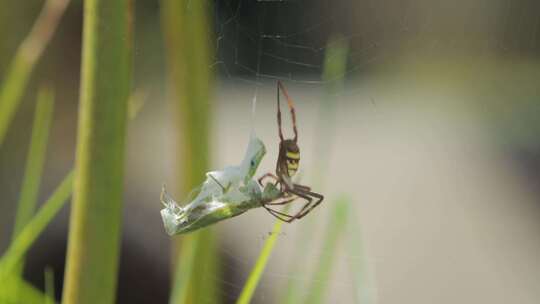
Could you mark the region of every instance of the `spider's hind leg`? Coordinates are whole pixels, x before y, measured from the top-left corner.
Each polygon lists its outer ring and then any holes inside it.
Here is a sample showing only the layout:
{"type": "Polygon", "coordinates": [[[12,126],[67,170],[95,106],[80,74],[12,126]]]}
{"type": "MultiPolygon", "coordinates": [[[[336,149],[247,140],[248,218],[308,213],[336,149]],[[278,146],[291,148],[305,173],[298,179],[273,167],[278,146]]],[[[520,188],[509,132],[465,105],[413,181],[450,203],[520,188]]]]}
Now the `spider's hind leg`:
{"type": "Polygon", "coordinates": [[[311,191],[311,188],[308,186],[301,185],[299,184],[295,184],[294,182],[293,187],[293,188],[298,189],[302,191],[307,191],[307,192],[311,191]]]}
{"type": "Polygon", "coordinates": [[[265,178],[273,178],[275,182],[273,183],[276,184],[277,184],[279,180],[277,176],[276,176],[272,173],[266,173],[258,179],[258,183],[264,188],[263,181],[265,178]]]}
{"type": "Polygon", "coordinates": [[[293,216],[277,211],[265,206],[263,206],[269,213],[278,219],[285,222],[289,223],[295,220],[296,218],[297,217],[293,216]]]}
{"type": "Polygon", "coordinates": [[[302,209],[297,215],[297,219],[300,219],[306,215],[310,212],[316,207],[324,200],[324,196],[318,193],[314,192],[307,191],[306,193],[305,191],[305,195],[311,197],[309,198],[314,198],[318,200],[314,202],[316,203],[311,204],[311,200],[310,203],[305,205],[302,209]]]}

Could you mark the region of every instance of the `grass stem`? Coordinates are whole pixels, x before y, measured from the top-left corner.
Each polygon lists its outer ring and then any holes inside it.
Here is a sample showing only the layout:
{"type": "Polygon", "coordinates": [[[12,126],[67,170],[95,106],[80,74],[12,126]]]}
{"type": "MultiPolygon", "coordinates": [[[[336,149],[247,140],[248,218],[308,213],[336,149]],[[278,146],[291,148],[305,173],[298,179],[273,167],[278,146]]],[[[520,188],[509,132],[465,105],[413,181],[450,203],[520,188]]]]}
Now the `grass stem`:
{"type": "MultiPolygon", "coordinates": [[[[169,91],[179,137],[177,141],[180,158],[178,164],[180,191],[186,194],[202,182],[209,167],[210,98],[212,89],[210,33],[210,5],[206,0],[195,1],[185,0],[175,1],[161,0],[161,21],[165,40],[169,83],[169,91]]],[[[182,284],[188,284],[187,296],[178,298],[175,304],[186,303],[218,303],[217,292],[217,280],[208,280],[208,278],[218,277],[217,244],[213,229],[207,228],[187,236],[177,237],[173,245],[172,257],[176,276],[173,280],[173,294],[181,294],[176,288],[187,288],[182,284]],[[194,260],[189,257],[193,247],[197,250],[194,260]],[[181,273],[188,270],[189,274],[181,273]]]]}
{"type": "Polygon", "coordinates": [[[130,24],[133,8],[130,0],[86,0],[84,4],[83,47],[81,75],[81,91],[75,172],[74,197],[71,211],[65,279],[62,302],[67,304],[114,303],[116,291],[119,253],[120,249],[125,141],[126,125],[131,78],[131,51],[132,29],[130,24]]]}
{"type": "Polygon", "coordinates": [[[44,4],[42,11],[36,20],[30,32],[20,45],[14,57],[0,86],[0,147],[2,144],[9,126],[20,103],[22,95],[25,90],[29,78],[37,62],[54,33],[61,18],[70,0],[47,0],[44,4]]]}
{"type": "Polygon", "coordinates": [[[337,251],[339,241],[344,233],[346,227],[348,208],[351,200],[343,198],[333,204],[333,212],[329,222],[322,248],[320,249],[321,257],[318,261],[316,270],[311,281],[311,286],[308,286],[309,293],[304,303],[314,304],[325,303],[324,296],[327,289],[330,278],[335,255],[337,251]]]}
{"type": "Polygon", "coordinates": [[[273,230],[271,234],[266,240],[259,256],[238,299],[236,304],[246,304],[250,303],[254,293],[262,275],[267,264],[281,230],[283,223],[282,221],[276,221],[273,230]]]}
{"type": "MultiPolygon", "coordinates": [[[[12,239],[15,239],[22,229],[28,222],[34,214],[40,186],[42,173],[45,160],[49,130],[53,114],[54,100],[52,91],[48,87],[44,87],[39,90],[37,104],[35,112],[31,141],[26,163],[25,171],[16,214],[12,239]]],[[[23,258],[21,258],[20,265],[19,274],[22,270],[23,266],[23,258]]]]}

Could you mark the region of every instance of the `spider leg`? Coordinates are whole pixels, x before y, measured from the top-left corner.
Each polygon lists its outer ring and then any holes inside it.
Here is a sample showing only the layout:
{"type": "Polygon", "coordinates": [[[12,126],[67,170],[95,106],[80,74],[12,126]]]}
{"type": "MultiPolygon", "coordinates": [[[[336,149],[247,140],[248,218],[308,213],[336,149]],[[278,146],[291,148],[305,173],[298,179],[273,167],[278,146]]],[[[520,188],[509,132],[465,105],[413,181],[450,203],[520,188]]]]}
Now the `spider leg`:
{"type": "Polygon", "coordinates": [[[287,91],[282,83],[278,80],[277,84],[278,88],[278,123],[280,127],[280,139],[283,140],[283,136],[281,130],[281,113],[279,109],[279,102],[280,102],[279,98],[280,88],[287,100],[289,109],[291,114],[292,121],[294,134],[294,142],[297,142],[298,134],[296,124],[296,118],[294,105],[292,100],[289,96],[287,91]]]}
{"type": "Polygon", "coordinates": [[[284,205],[292,202],[298,198],[294,196],[292,197],[285,197],[279,198],[275,200],[264,204],[265,205],[271,205],[269,206],[278,205],[284,205]],[[288,198],[284,200],[282,201],[278,201],[283,198],[288,198]]]}
{"type": "Polygon", "coordinates": [[[263,187],[264,187],[263,182],[263,181],[265,178],[269,178],[269,177],[274,179],[276,182],[276,184],[279,180],[279,178],[272,173],[267,173],[265,174],[258,179],[258,183],[263,187]]]}
{"type": "Polygon", "coordinates": [[[280,89],[279,82],[278,80],[277,93],[277,118],[279,137],[282,142],[284,139],[282,129],[282,123],[280,105],[280,89]]]}
{"type": "Polygon", "coordinates": [[[263,207],[271,214],[275,217],[285,222],[289,223],[295,220],[297,216],[298,215],[291,215],[272,209],[267,206],[284,205],[290,203],[299,198],[295,196],[291,197],[289,192],[283,192],[282,197],[270,202],[263,204],[263,207]],[[282,201],[278,201],[281,199],[286,199],[282,201]]]}
{"type": "Polygon", "coordinates": [[[295,218],[296,217],[277,211],[272,209],[265,206],[263,206],[269,213],[275,217],[280,220],[288,223],[292,222],[295,218]]]}
{"type": "Polygon", "coordinates": [[[324,196],[318,193],[309,191],[307,191],[303,193],[310,196],[314,198],[318,200],[317,201],[309,207],[305,206],[304,207],[296,216],[297,219],[300,219],[306,215],[310,212],[316,207],[324,200],[324,196]]]}
{"type": "Polygon", "coordinates": [[[297,188],[303,191],[311,191],[311,188],[308,186],[306,186],[298,184],[293,184],[293,187],[296,188],[297,188]]]}
{"type": "Polygon", "coordinates": [[[288,192],[293,194],[306,200],[307,201],[299,212],[298,211],[294,217],[297,219],[299,219],[305,215],[305,213],[304,215],[305,210],[311,210],[310,205],[312,205],[313,198],[309,195],[311,192],[298,189],[289,189],[288,192]]]}

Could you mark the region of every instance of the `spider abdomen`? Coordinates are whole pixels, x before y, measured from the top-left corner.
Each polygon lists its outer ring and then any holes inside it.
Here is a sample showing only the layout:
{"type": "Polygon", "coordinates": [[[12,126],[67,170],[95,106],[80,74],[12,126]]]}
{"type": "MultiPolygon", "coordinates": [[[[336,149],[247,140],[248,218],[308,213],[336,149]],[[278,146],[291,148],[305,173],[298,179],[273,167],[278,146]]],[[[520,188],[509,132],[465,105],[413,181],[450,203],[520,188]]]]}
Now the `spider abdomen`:
{"type": "Polygon", "coordinates": [[[297,152],[288,151],[286,152],[287,172],[289,176],[293,176],[297,171],[299,166],[300,156],[299,151],[297,152]]]}

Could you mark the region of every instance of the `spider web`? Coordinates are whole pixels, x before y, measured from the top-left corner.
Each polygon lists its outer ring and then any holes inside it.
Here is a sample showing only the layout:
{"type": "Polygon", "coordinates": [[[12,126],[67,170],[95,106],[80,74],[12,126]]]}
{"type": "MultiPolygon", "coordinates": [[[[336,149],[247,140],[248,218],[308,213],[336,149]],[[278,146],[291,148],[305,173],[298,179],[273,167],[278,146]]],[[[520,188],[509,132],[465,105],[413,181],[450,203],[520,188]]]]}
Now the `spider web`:
{"type": "MultiPolygon", "coordinates": [[[[241,84],[254,89],[256,99],[260,87],[275,87],[275,79],[298,85],[319,88],[323,86],[322,71],[329,40],[336,35],[344,37],[350,47],[346,72],[339,77],[344,79],[360,76],[375,65],[392,59],[392,55],[412,41],[404,35],[409,29],[407,14],[402,11],[395,13],[399,16],[391,22],[381,23],[388,17],[374,15],[360,23],[380,26],[359,26],[353,23],[356,12],[351,10],[349,1],[299,1],[265,0],[256,1],[240,0],[218,1],[214,5],[216,34],[215,47],[216,58],[211,66],[217,72],[221,79],[233,84],[241,84]]],[[[276,259],[271,259],[253,299],[259,303],[277,303],[290,282],[300,288],[299,299],[305,299],[313,282],[313,267],[306,266],[325,258],[328,253],[317,253],[321,237],[308,247],[298,248],[296,242],[308,234],[323,235],[323,230],[308,218],[304,223],[305,230],[283,232],[279,239],[281,249],[276,249],[276,259]],[[288,268],[278,256],[290,254],[295,256],[291,261],[305,264],[300,267],[288,268]],[[312,254],[302,253],[306,249],[312,249],[316,252],[312,254]],[[309,227],[314,231],[305,231],[309,227]]],[[[244,270],[240,282],[244,282],[264,243],[265,233],[259,243],[241,257],[227,248],[220,249],[230,263],[224,263],[225,271],[244,270]]],[[[328,290],[328,296],[344,301],[350,302],[357,287],[355,279],[349,275],[344,277],[332,276],[328,290]]],[[[366,263],[361,252],[350,252],[343,247],[339,251],[340,263],[336,263],[333,272],[342,274],[348,272],[344,269],[352,263],[366,263]]],[[[234,292],[223,292],[222,296],[233,301],[244,286],[225,277],[206,279],[217,280],[234,292]]],[[[241,235],[235,235],[235,239],[241,239],[241,235]]],[[[244,219],[237,218],[236,224],[244,219]]],[[[374,290],[365,293],[374,294],[374,290]]],[[[371,288],[364,282],[366,288],[371,288]]]]}
{"type": "Polygon", "coordinates": [[[349,53],[349,65],[344,77],[360,73],[391,54],[384,54],[385,51],[395,51],[408,40],[403,34],[409,30],[407,14],[403,13],[391,22],[385,21],[384,26],[372,27],[373,23],[382,23],[382,16],[372,15],[373,20],[366,20],[362,22],[371,25],[363,27],[359,24],[353,24],[355,17],[355,11],[350,9],[350,2],[341,0],[335,1],[312,1],[260,0],[256,1],[236,0],[224,0],[215,2],[216,50],[216,59],[212,67],[217,68],[220,74],[232,81],[240,81],[260,85],[261,81],[278,79],[305,84],[322,84],[321,75],[327,42],[332,35],[339,34],[344,36],[354,51],[349,53]]]}
{"type": "MultiPolygon", "coordinates": [[[[506,0],[493,2],[484,0],[446,4],[442,3],[428,5],[420,1],[379,1],[321,0],[317,1],[297,0],[217,0],[213,2],[215,34],[215,59],[209,68],[213,69],[223,82],[255,90],[255,99],[262,88],[274,88],[276,79],[287,83],[321,90],[325,84],[322,75],[325,57],[331,38],[340,35],[347,41],[349,48],[345,73],[339,77],[347,84],[352,79],[369,77],[375,72],[401,62],[404,56],[413,53],[418,57],[472,51],[476,53],[503,52],[519,47],[519,42],[510,40],[510,33],[519,31],[509,20],[526,11],[506,0]]],[[[282,258],[271,259],[253,299],[258,303],[277,303],[289,281],[300,287],[308,287],[313,283],[312,267],[289,267],[293,264],[313,265],[330,253],[319,253],[319,244],[305,247],[305,251],[295,250],[303,236],[312,234],[312,239],[324,235],[324,228],[308,216],[300,228],[285,231],[278,241],[280,245],[273,254],[282,258]],[[283,264],[284,256],[290,259],[292,263],[283,264]]],[[[364,299],[363,303],[374,303],[376,296],[374,273],[370,268],[374,261],[365,257],[363,252],[355,252],[348,248],[341,248],[333,273],[350,274],[340,277],[332,276],[326,299],[348,303],[359,288],[348,266],[354,262],[363,263],[366,268],[365,279],[372,281],[362,295],[355,297],[364,299]]],[[[246,249],[245,243],[238,246],[244,251],[241,256],[229,248],[221,248],[221,252],[228,258],[229,263],[223,263],[226,272],[242,270],[241,282],[245,281],[263,245],[266,235],[263,229],[252,228],[263,236],[258,242],[253,240],[254,233],[235,230],[234,239],[251,238],[246,249]]],[[[369,87],[349,84],[340,94],[352,96],[377,112],[385,98],[370,97],[369,87]]],[[[234,292],[223,292],[224,297],[233,301],[243,288],[242,284],[224,277],[207,279],[216,280],[231,288],[234,292]]],[[[529,32],[532,36],[523,40],[533,48],[539,48],[538,30],[529,32]]],[[[537,18],[523,18],[523,27],[538,28],[537,18]]],[[[239,217],[235,220],[222,225],[253,225],[244,217],[239,217]]],[[[309,290],[302,288],[300,298],[304,300],[309,290]]]]}

